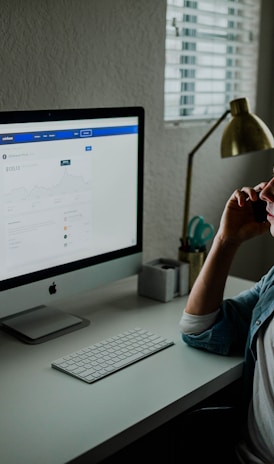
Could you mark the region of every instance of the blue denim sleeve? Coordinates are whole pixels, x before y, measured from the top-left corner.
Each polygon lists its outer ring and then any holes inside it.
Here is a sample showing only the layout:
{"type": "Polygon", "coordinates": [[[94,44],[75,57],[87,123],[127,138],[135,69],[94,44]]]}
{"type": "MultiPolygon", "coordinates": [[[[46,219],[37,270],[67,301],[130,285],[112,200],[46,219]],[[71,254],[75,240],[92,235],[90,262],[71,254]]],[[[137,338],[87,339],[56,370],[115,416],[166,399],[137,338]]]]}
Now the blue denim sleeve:
{"type": "Polygon", "coordinates": [[[220,311],[214,325],[210,328],[199,334],[182,334],[182,338],[184,342],[193,347],[203,349],[214,353],[223,355],[236,354],[243,354],[247,339],[253,310],[260,296],[263,283],[263,279],[250,289],[243,292],[233,298],[225,299],[220,307],[220,311]]]}

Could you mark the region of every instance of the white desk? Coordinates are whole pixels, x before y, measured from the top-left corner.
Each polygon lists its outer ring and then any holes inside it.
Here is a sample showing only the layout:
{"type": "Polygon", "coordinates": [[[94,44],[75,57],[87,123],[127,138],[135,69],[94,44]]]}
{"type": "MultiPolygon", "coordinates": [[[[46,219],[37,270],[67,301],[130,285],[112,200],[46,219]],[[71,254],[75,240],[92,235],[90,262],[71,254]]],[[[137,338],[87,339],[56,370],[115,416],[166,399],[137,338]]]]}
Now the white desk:
{"type": "MultiPolygon", "coordinates": [[[[66,310],[90,319],[92,324],[85,328],[39,345],[27,345],[0,331],[0,363],[1,367],[0,384],[0,464],[16,464],[20,463],[35,464],[58,464],[82,462],[96,463],[116,451],[204,399],[240,377],[242,368],[242,359],[237,357],[222,357],[190,348],[183,343],[177,326],[187,297],[177,297],[167,304],[136,295],[137,281],[134,277],[95,291],[77,300],[77,307],[72,300],[66,305],[66,310]],[[90,385],[51,368],[51,360],[135,326],[143,327],[174,340],[175,345],[166,349],[119,372],[90,385]]],[[[251,286],[252,282],[230,277],[226,289],[226,296],[231,296],[251,286]]]]}

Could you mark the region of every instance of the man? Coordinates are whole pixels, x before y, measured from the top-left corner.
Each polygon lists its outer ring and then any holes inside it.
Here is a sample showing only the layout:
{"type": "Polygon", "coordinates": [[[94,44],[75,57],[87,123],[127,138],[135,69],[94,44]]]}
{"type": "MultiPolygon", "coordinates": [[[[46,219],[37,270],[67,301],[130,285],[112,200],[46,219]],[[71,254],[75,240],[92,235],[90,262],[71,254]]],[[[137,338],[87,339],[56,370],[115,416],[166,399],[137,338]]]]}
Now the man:
{"type": "MultiPolygon", "coordinates": [[[[224,288],[233,258],[242,243],[247,240],[269,231],[274,238],[274,177],[268,182],[262,182],[253,188],[247,187],[235,191],[227,202],[215,237],[203,267],[192,288],[180,322],[180,328],[184,342],[191,346],[223,355],[228,355],[241,351],[245,357],[243,377],[245,388],[244,398],[247,402],[245,426],[241,438],[236,447],[237,463],[274,463],[274,267],[257,283],[250,289],[233,298],[223,300],[224,288]],[[260,198],[266,202],[267,221],[260,223],[255,221],[252,205],[257,199],[257,191],[260,191],[260,198]]],[[[198,444],[200,439],[197,433],[196,439],[198,444]]],[[[217,446],[212,435],[212,443],[217,446]]]]}

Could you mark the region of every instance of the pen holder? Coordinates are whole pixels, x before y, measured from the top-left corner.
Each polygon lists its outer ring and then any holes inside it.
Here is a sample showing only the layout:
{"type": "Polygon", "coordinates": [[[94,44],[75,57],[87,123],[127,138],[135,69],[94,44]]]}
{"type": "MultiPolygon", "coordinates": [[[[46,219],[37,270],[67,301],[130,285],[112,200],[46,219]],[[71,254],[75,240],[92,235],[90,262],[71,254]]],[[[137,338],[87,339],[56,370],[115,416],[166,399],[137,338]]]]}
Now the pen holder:
{"type": "Polygon", "coordinates": [[[185,251],[180,248],[179,251],[179,260],[184,262],[188,262],[189,264],[189,291],[191,290],[194,283],[201,270],[203,265],[206,258],[206,250],[200,252],[198,251],[193,252],[185,251]]]}

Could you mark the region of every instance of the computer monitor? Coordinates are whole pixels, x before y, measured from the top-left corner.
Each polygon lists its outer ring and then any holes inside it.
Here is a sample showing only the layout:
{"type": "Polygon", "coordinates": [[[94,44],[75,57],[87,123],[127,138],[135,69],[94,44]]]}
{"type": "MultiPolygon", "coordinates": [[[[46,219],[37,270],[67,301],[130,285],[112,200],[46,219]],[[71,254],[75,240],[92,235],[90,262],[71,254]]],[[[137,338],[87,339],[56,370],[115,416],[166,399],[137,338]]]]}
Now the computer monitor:
{"type": "Polygon", "coordinates": [[[56,309],[54,303],[106,284],[139,273],[142,263],[144,129],[144,109],[140,107],[37,110],[0,112],[0,325],[24,341],[30,343],[38,343],[87,325],[89,321],[56,309]]]}

